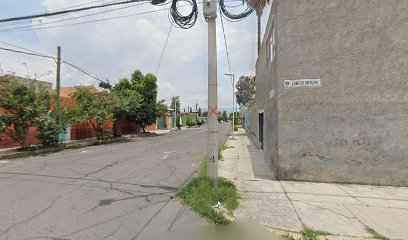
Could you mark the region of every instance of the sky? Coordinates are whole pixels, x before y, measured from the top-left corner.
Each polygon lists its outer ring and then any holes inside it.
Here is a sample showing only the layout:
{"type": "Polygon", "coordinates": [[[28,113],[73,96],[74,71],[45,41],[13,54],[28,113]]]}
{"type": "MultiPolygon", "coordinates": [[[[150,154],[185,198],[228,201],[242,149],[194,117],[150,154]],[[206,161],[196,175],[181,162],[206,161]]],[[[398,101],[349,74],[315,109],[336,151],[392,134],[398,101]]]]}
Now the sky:
{"type": "MultiPolygon", "coordinates": [[[[138,68],[145,74],[151,72],[158,77],[159,99],[165,99],[168,105],[172,96],[180,96],[182,108],[197,104],[203,109],[207,109],[207,84],[208,80],[207,67],[207,25],[202,14],[202,4],[198,5],[199,12],[198,21],[192,28],[185,30],[171,26],[168,16],[169,5],[155,6],[148,4],[131,4],[53,17],[9,23],[0,23],[0,40],[55,57],[57,45],[62,47],[62,59],[86,70],[114,84],[124,77],[128,77],[138,68]],[[51,27],[47,29],[16,31],[3,31],[10,28],[30,26],[51,27]],[[170,36],[160,66],[156,72],[168,34],[170,28],[170,36]],[[116,17],[116,19],[83,24],[76,24],[81,22],[116,17]],[[126,8],[99,14],[94,13],[126,7],[126,8]],[[54,26],[72,23],[77,25],[58,27],[54,26]],[[52,23],[67,18],[72,20],[52,23]],[[138,14],[161,9],[161,11],[138,14]],[[80,18],[87,14],[95,15],[80,18]]],[[[236,80],[243,75],[255,75],[255,67],[257,55],[257,21],[254,12],[251,16],[240,22],[230,22],[224,19],[225,31],[230,57],[232,71],[236,76],[236,80]]],[[[0,74],[14,73],[19,76],[25,76],[55,83],[56,65],[53,60],[12,53],[0,50],[0,74]]],[[[111,0],[0,0],[0,18],[4,18],[49,12],[87,3],[96,5],[114,1],[111,0]]],[[[232,90],[231,79],[223,74],[229,72],[220,19],[218,16],[217,23],[218,84],[218,109],[232,109],[232,90]]],[[[66,65],[62,65],[61,76],[61,86],[98,85],[97,81],[66,65]]],[[[262,22],[262,30],[266,25],[270,6],[266,6],[262,22]]],[[[0,47],[15,48],[0,42],[0,47]]],[[[180,9],[182,13],[188,11],[188,6],[180,9]]],[[[241,2],[231,2],[227,5],[236,5],[241,2]]],[[[234,7],[234,11],[240,11],[241,7],[234,7]]]]}

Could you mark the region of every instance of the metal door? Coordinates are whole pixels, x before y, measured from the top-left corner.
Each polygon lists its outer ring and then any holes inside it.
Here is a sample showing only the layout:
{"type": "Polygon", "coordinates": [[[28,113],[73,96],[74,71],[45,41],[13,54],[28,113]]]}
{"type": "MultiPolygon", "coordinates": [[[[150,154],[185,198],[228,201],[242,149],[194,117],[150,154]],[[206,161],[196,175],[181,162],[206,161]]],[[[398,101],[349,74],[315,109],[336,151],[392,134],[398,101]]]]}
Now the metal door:
{"type": "Polygon", "coordinates": [[[264,130],[264,113],[262,112],[263,113],[259,113],[259,140],[262,150],[263,148],[264,136],[263,132],[264,134],[263,128],[264,130]]]}

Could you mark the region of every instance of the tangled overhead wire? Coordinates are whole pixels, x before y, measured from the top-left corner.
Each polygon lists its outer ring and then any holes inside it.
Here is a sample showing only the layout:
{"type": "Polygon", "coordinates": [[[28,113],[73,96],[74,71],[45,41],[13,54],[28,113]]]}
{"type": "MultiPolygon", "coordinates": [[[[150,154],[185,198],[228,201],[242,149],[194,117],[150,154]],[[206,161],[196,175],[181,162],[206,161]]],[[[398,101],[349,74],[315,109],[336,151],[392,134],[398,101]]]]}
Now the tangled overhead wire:
{"type": "MultiPolygon", "coordinates": [[[[198,9],[196,0],[171,0],[171,5],[169,13],[169,18],[172,23],[181,28],[186,29],[190,28],[195,25],[198,17],[198,9]],[[182,2],[186,2],[188,4],[182,5],[182,7],[189,6],[192,8],[190,13],[186,15],[181,14],[178,8],[181,6],[177,4],[182,2]]],[[[227,19],[231,21],[239,21],[249,16],[254,10],[256,6],[259,2],[259,0],[249,1],[255,3],[252,7],[246,0],[242,0],[242,6],[246,6],[246,9],[242,12],[238,14],[231,13],[227,8],[235,8],[238,6],[228,6],[224,3],[229,1],[227,0],[218,0],[221,14],[227,19]]],[[[151,4],[157,5],[161,4],[165,4],[166,0],[153,0],[151,4]]],[[[218,1],[214,0],[212,1],[218,1]]]]}
{"type": "Polygon", "coordinates": [[[198,9],[196,0],[172,0],[172,1],[169,14],[170,14],[171,18],[170,19],[173,23],[180,27],[184,29],[186,29],[190,28],[195,25],[196,22],[198,17],[198,9]],[[178,3],[182,3],[180,2],[186,2],[187,4],[183,6],[188,6],[189,4],[192,8],[190,13],[186,15],[181,14],[179,11],[178,7],[179,7],[178,3]]]}
{"type": "MultiPolygon", "coordinates": [[[[92,10],[123,5],[136,4],[134,5],[128,6],[90,14],[81,16],[79,17],[88,17],[106,12],[110,12],[128,8],[150,2],[152,5],[161,6],[171,3],[169,11],[169,18],[173,24],[181,28],[188,29],[195,25],[198,17],[198,13],[197,0],[117,0],[103,4],[88,6],[77,8],[67,8],[63,10],[23,16],[0,19],[0,23],[21,21],[24,20],[31,20],[43,17],[51,17],[92,10]],[[178,10],[182,7],[187,7],[191,6],[191,12],[187,14],[183,14],[178,10]],[[180,3],[187,3],[181,6],[180,3]]],[[[218,1],[221,14],[227,19],[233,21],[239,21],[249,16],[253,12],[255,8],[263,9],[265,1],[257,0],[203,0],[207,2],[199,2],[207,4],[211,1],[212,2],[218,1]],[[247,7],[243,12],[236,14],[229,11],[228,8],[235,8],[240,6],[227,6],[224,2],[241,1],[244,8],[247,7]]],[[[52,23],[59,22],[76,19],[77,18],[69,18],[51,22],[52,23]]],[[[24,30],[28,27],[24,26],[23,27],[13,28],[7,30],[24,30]]],[[[109,20],[117,17],[95,20],[96,21],[109,20]]],[[[81,23],[76,23],[72,24],[68,24],[68,26],[81,23]]],[[[46,27],[48,28],[59,27],[57,26],[46,27]]],[[[83,4],[73,6],[83,6],[83,4]]],[[[43,23],[47,25],[51,23],[43,23]]],[[[162,9],[158,11],[165,10],[166,9],[162,9]]]]}
{"type": "MultiPolygon", "coordinates": [[[[254,10],[256,5],[259,1],[260,0],[255,1],[255,5],[253,6],[249,5],[247,1],[243,0],[242,1],[242,5],[245,6],[246,4],[246,9],[242,12],[238,14],[231,13],[231,12],[227,10],[229,7],[225,5],[225,0],[218,0],[219,2],[219,4],[220,10],[223,15],[227,19],[231,21],[238,21],[242,20],[250,15],[254,10]]],[[[235,7],[237,6],[232,6],[235,7]]]]}

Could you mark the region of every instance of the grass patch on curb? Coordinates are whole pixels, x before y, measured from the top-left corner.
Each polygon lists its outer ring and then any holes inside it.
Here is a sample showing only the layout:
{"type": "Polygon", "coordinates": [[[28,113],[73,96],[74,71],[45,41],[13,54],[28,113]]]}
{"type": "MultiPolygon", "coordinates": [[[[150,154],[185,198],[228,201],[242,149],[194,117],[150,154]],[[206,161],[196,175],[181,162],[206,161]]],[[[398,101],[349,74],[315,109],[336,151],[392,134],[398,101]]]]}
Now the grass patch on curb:
{"type": "Polygon", "coordinates": [[[224,158],[222,154],[222,153],[225,149],[234,148],[234,146],[230,146],[226,144],[222,144],[218,149],[218,160],[224,160],[224,158]]]}
{"type": "Polygon", "coordinates": [[[213,207],[219,201],[223,207],[225,207],[231,214],[238,206],[238,195],[234,184],[226,179],[220,178],[218,182],[218,187],[214,188],[210,179],[206,176],[207,172],[207,160],[205,157],[200,166],[197,176],[192,179],[187,185],[185,185],[177,195],[181,202],[206,219],[213,223],[223,225],[229,224],[230,222],[223,214],[213,209],[213,207]]]}
{"type": "Polygon", "coordinates": [[[385,240],[390,240],[390,239],[380,234],[373,229],[369,227],[366,226],[365,230],[370,234],[371,234],[374,239],[385,240]]]}
{"type": "Polygon", "coordinates": [[[319,235],[320,236],[322,236],[333,235],[327,232],[321,231],[317,231],[309,228],[305,226],[303,226],[302,233],[305,239],[310,240],[318,240],[319,235]]]}

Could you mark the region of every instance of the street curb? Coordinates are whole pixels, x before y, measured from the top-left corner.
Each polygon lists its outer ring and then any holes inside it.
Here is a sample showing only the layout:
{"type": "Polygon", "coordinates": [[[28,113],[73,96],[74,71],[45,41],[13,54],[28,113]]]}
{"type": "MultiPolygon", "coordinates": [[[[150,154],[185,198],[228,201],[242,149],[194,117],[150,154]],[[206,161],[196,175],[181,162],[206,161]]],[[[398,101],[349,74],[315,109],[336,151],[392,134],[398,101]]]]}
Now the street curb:
{"type": "Polygon", "coordinates": [[[17,152],[5,155],[0,156],[0,160],[11,159],[16,159],[20,158],[36,156],[50,153],[54,153],[59,152],[64,150],[84,148],[92,146],[106,145],[111,144],[124,142],[128,142],[134,139],[148,137],[154,135],[154,133],[145,134],[145,135],[141,134],[125,136],[118,138],[103,140],[89,139],[89,141],[80,143],[66,143],[62,145],[64,146],[51,148],[42,149],[30,152],[17,152]]]}
{"type": "MultiPolygon", "coordinates": [[[[278,229],[266,226],[265,227],[266,229],[273,234],[285,237],[289,237],[289,238],[298,240],[298,239],[302,240],[305,239],[302,233],[285,230],[278,229]]],[[[327,235],[325,236],[318,236],[317,239],[320,240],[376,240],[373,238],[357,237],[345,236],[331,235],[327,235]]]]}

